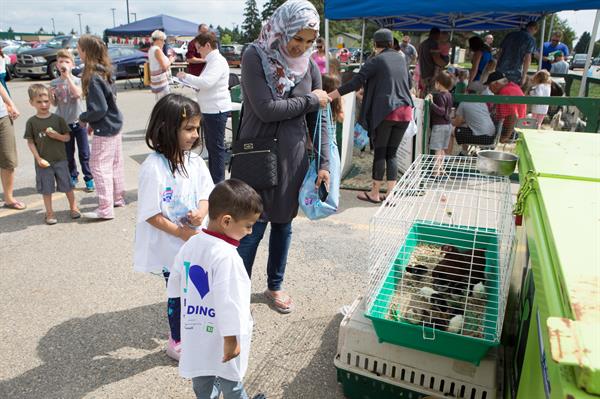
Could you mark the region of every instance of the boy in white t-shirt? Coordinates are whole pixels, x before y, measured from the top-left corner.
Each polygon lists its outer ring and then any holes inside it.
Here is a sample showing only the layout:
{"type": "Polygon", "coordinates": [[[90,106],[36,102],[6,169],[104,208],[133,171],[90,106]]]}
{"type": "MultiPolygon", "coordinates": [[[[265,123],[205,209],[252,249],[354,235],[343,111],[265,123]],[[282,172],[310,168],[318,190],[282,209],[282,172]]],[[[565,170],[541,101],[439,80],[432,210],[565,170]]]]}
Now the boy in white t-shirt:
{"type": "Polygon", "coordinates": [[[181,335],[182,347],[179,365],[180,374],[186,378],[192,378],[194,390],[198,399],[218,398],[221,392],[225,399],[248,398],[241,383],[247,368],[253,323],[250,310],[251,283],[237,248],[241,239],[252,232],[252,227],[263,211],[261,198],[250,186],[238,180],[228,180],[216,185],[209,197],[209,226],[188,240],[181,248],[171,268],[168,289],[168,298],[181,297],[181,335]]]}

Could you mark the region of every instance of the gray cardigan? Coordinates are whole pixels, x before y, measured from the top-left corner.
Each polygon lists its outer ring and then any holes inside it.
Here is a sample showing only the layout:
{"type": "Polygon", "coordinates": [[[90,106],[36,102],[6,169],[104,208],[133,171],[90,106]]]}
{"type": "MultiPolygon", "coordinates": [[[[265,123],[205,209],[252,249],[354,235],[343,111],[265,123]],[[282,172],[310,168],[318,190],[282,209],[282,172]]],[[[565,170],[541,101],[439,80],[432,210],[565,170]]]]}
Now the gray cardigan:
{"type": "MultiPolygon", "coordinates": [[[[265,211],[260,220],[278,223],[290,222],[298,213],[298,194],[308,168],[307,142],[310,120],[314,120],[319,107],[318,98],[311,91],[322,88],[321,77],[317,65],[311,60],[309,71],[285,99],[274,99],[267,83],[259,55],[254,47],[250,46],[244,53],[242,60],[242,85],[244,109],[239,134],[240,139],[263,137],[272,137],[277,133],[278,137],[279,167],[279,184],[275,188],[260,191],[265,211]]],[[[321,125],[322,149],[328,149],[327,125],[324,118],[321,125]]],[[[328,151],[322,151],[322,160],[321,169],[328,170],[328,151]]],[[[314,130],[310,128],[310,136],[314,135],[314,130]]]]}
{"type": "MultiPolygon", "coordinates": [[[[123,118],[116,104],[116,96],[114,92],[114,85],[108,82],[98,74],[94,73],[90,79],[86,102],[87,110],[79,116],[79,120],[89,124],[93,129],[94,134],[98,136],[113,136],[119,133],[123,125],[123,118]]],[[[102,67],[98,65],[98,71],[103,71],[102,67]]]]}
{"type": "Polygon", "coordinates": [[[414,106],[410,92],[410,86],[405,57],[392,49],[385,49],[379,54],[367,60],[358,73],[354,75],[352,79],[337,90],[342,96],[350,92],[355,91],[364,85],[364,95],[359,118],[359,122],[372,136],[379,124],[395,109],[403,105],[414,106]]]}

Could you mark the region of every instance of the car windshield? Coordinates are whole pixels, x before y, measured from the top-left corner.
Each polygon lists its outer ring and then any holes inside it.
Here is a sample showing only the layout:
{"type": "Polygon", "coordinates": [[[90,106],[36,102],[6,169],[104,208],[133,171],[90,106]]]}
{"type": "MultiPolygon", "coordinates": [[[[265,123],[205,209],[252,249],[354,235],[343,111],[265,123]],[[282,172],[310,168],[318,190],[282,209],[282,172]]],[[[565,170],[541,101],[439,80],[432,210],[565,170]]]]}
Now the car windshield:
{"type": "Polygon", "coordinates": [[[177,42],[172,44],[171,43],[171,47],[176,48],[180,48],[186,43],[184,42],[177,42]]]}
{"type": "Polygon", "coordinates": [[[578,54],[574,56],[574,60],[576,60],[581,61],[586,59],[587,57],[587,55],[585,54],[578,54]]]}
{"type": "Polygon", "coordinates": [[[62,48],[65,46],[69,39],[67,38],[57,38],[50,40],[44,45],[47,47],[58,49],[58,48],[62,48]]]}

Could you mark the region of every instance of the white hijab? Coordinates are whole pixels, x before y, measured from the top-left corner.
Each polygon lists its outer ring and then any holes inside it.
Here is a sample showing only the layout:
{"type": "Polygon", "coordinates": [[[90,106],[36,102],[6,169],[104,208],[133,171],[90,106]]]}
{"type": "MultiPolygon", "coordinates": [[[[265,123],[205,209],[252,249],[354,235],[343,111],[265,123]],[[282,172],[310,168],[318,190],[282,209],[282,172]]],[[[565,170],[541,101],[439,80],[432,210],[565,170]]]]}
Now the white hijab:
{"type": "Polygon", "coordinates": [[[320,19],[317,10],[308,0],[288,0],[276,10],[263,27],[259,36],[253,45],[257,50],[261,59],[267,83],[275,98],[281,98],[303,79],[308,70],[312,49],[309,49],[299,57],[291,57],[287,51],[287,44],[298,32],[304,29],[310,29],[315,31],[318,37],[320,19]]]}

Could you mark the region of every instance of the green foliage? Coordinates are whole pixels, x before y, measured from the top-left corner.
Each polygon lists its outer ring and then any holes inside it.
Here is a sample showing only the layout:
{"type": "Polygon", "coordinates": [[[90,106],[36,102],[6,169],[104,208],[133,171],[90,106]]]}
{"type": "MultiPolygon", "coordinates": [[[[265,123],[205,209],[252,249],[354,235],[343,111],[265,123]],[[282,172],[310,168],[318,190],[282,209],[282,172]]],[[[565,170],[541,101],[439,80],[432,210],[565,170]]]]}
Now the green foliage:
{"type": "Polygon", "coordinates": [[[62,31],[59,31],[55,34],[59,36],[63,36],[66,34],[62,31]]]}
{"type": "Polygon", "coordinates": [[[14,31],[12,27],[9,27],[7,31],[7,33],[14,33],[14,31]]]}
{"type": "Polygon", "coordinates": [[[589,32],[585,31],[577,43],[574,49],[575,54],[576,53],[587,53],[588,48],[591,38],[591,36],[589,32]]]}
{"type": "Polygon", "coordinates": [[[71,35],[76,35],[77,33],[77,32],[73,27],[70,32],[71,35]]]}
{"type": "MultiPolygon", "coordinates": [[[[561,19],[555,14],[546,17],[546,29],[544,41],[545,43],[547,41],[551,33],[549,30],[551,23],[551,17],[555,20],[551,31],[561,31],[563,34],[561,41],[567,45],[571,50],[573,47],[573,43],[576,38],[576,33],[571,27],[566,19],[561,19]]],[[[504,30],[502,31],[496,31],[486,32],[480,36],[483,37],[490,32],[494,37],[494,47],[499,47],[503,40],[511,31],[504,30]]],[[[540,41],[542,22],[542,20],[538,21],[539,30],[535,37],[536,42],[539,46],[540,41]]]]}
{"type": "Polygon", "coordinates": [[[261,15],[262,21],[264,21],[268,20],[275,10],[285,2],[285,0],[267,0],[264,5],[263,8],[261,15]]]}
{"type": "Polygon", "coordinates": [[[221,44],[225,45],[233,43],[232,38],[230,34],[229,34],[226,33],[221,35],[221,44]]]}
{"type": "Polygon", "coordinates": [[[38,31],[35,33],[41,34],[45,32],[44,28],[42,27],[40,27],[38,31]]]}
{"type": "Polygon", "coordinates": [[[87,26],[86,24],[85,29],[85,33],[87,34],[91,34],[91,30],[88,24],[87,26]]]}
{"type": "Polygon", "coordinates": [[[244,11],[244,20],[242,24],[243,37],[245,42],[250,42],[255,40],[259,36],[262,25],[257,6],[256,0],[246,0],[246,5],[244,11]]]}

